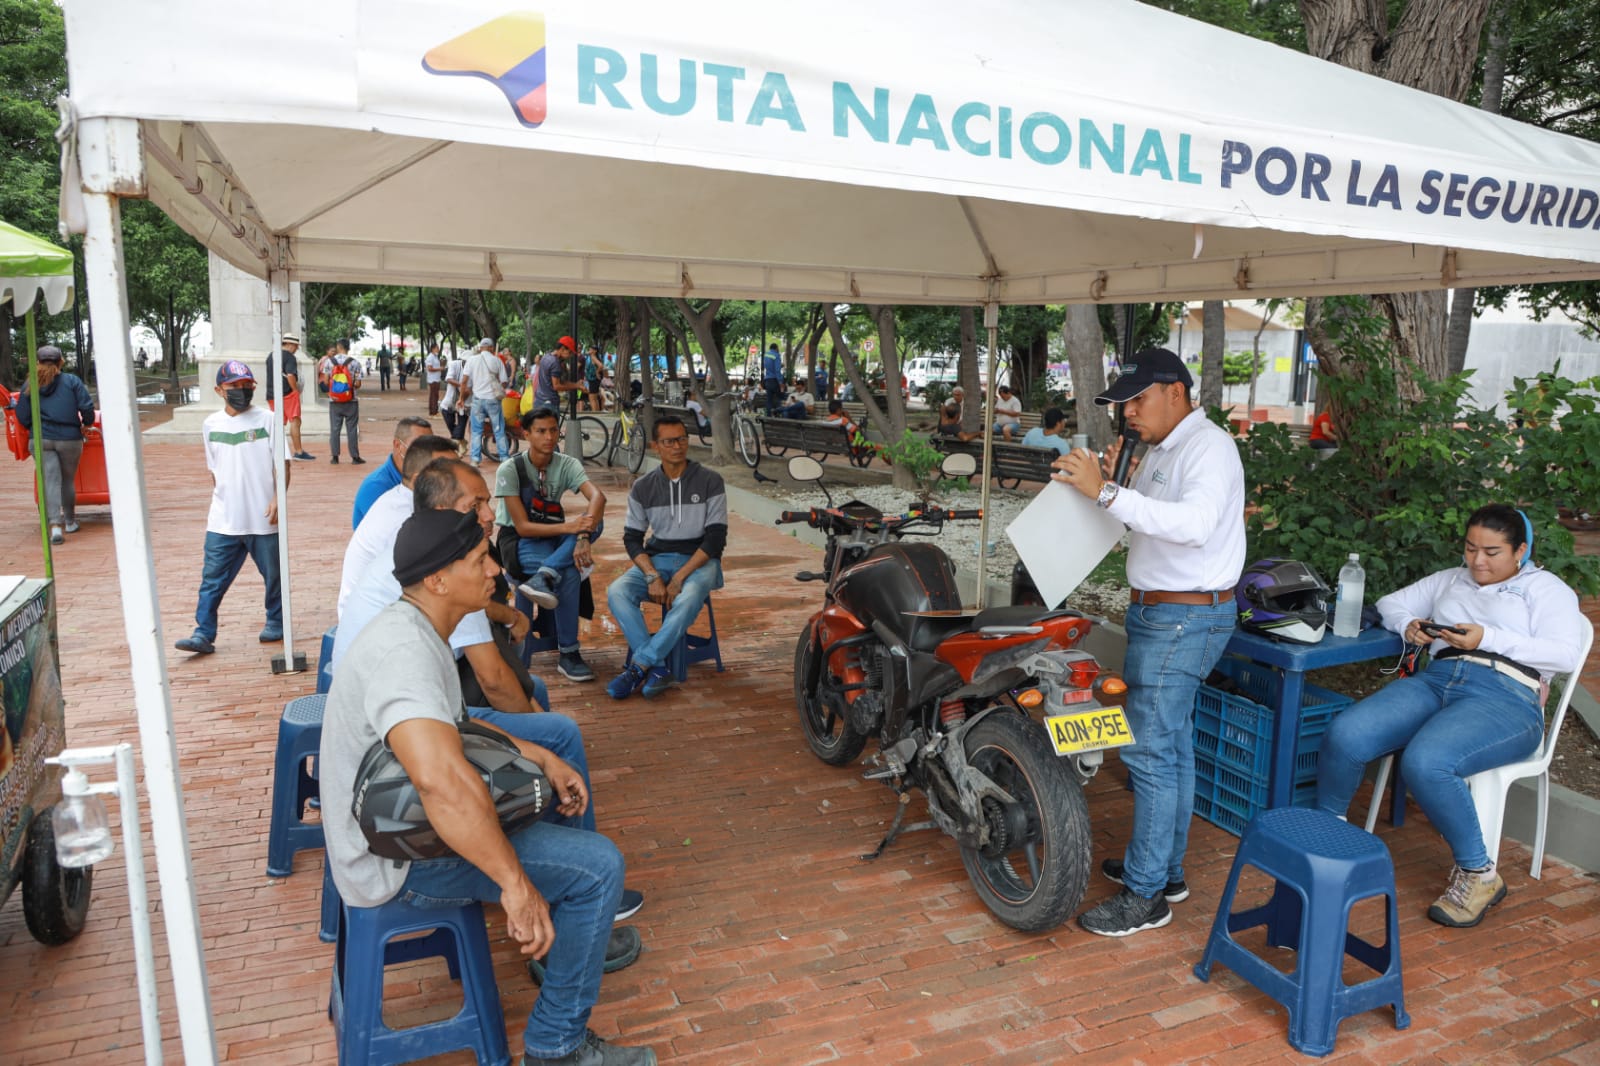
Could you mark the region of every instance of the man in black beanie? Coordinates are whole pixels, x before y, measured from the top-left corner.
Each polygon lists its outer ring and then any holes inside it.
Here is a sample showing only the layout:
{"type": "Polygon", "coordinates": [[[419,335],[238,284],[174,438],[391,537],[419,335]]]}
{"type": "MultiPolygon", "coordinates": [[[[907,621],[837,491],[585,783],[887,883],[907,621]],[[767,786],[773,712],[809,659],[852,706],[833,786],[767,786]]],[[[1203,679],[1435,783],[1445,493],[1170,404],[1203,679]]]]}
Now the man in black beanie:
{"type": "MultiPolygon", "coordinates": [[[[457,725],[467,717],[448,637],[464,617],[489,603],[498,569],[475,514],[422,509],[404,523],[395,541],[393,571],[403,597],[380,612],[355,639],[337,670],[325,710],[320,757],[325,835],[332,875],[346,905],[373,907],[400,897],[419,907],[427,900],[472,898],[502,905],[509,935],[531,959],[545,956],[541,991],[529,1015],[524,1041],[523,1066],[654,1066],[653,1050],[608,1045],[587,1028],[611,940],[639,934],[631,927],[612,928],[623,887],[623,859],[614,844],[599,834],[541,820],[506,837],[482,780],[463,755],[457,725]],[[351,810],[353,783],[364,754],[381,739],[391,748],[419,792],[429,823],[457,856],[402,864],[373,855],[351,810]]],[[[581,775],[546,749],[513,738],[520,752],[544,770],[561,815],[576,819],[588,803],[581,775]]]]}

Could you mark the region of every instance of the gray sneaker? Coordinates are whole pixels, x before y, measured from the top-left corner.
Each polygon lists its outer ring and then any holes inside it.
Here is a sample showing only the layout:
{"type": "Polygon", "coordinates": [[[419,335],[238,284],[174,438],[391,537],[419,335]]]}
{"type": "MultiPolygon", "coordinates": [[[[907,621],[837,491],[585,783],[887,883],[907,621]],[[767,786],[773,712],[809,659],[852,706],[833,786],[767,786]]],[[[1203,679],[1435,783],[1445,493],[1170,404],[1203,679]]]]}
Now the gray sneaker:
{"type": "Polygon", "coordinates": [[[1081,928],[1098,935],[1113,937],[1125,937],[1147,929],[1157,928],[1169,924],[1173,916],[1166,900],[1161,895],[1148,900],[1138,896],[1125,886],[1118,894],[1078,917],[1081,928]]]}
{"type": "Polygon", "coordinates": [[[658,1060],[653,1050],[648,1048],[623,1047],[611,1044],[601,1039],[591,1030],[586,1029],[583,1039],[579,1046],[567,1055],[557,1058],[541,1058],[525,1053],[522,1059],[523,1066],[656,1066],[658,1060]]]}
{"type": "Polygon", "coordinates": [[[556,608],[559,602],[555,590],[554,575],[549,571],[542,569],[526,581],[518,586],[518,591],[526,598],[540,607],[549,610],[556,608]]]}

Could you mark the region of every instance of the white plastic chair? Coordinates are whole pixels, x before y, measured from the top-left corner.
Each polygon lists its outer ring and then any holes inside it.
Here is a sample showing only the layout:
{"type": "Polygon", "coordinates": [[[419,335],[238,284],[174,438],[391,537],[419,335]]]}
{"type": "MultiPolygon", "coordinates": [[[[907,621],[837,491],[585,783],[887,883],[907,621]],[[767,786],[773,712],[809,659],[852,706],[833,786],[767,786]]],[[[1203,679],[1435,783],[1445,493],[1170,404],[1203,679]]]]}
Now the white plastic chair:
{"type": "MultiPolygon", "coordinates": [[[[1537,778],[1537,805],[1531,876],[1540,880],[1545,847],[1550,784],[1549,767],[1568,708],[1593,642],[1593,626],[1585,620],[1581,637],[1577,667],[1569,673],[1552,677],[1552,682],[1563,681],[1561,695],[1539,751],[1530,759],[1497,767],[1472,775],[1466,779],[1473,801],[1488,854],[1497,860],[1507,794],[1513,782],[1527,778],[1537,778]]],[[[1381,760],[1365,827],[1369,833],[1374,829],[1394,759],[1391,753],[1381,760]]]]}

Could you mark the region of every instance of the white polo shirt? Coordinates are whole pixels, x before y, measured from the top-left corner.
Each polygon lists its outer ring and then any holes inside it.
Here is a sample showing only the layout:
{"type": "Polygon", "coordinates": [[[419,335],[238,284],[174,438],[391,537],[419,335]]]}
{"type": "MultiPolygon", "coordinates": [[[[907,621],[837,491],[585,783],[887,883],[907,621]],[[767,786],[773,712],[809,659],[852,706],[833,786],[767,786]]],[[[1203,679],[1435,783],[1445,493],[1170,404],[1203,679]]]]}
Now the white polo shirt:
{"type": "Polygon", "coordinates": [[[1234,439],[1197,409],[1185,417],[1160,444],[1151,447],[1141,462],[1133,486],[1120,490],[1108,511],[1130,528],[1127,574],[1131,587],[1143,591],[1221,591],[1236,586],[1245,562],[1244,490],[1242,465],[1234,439]]]}
{"type": "Polygon", "coordinates": [[[335,615],[341,618],[348,599],[369,568],[380,560],[384,568],[392,570],[393,549],[400,527],[413,512],[413,489],[402,484],[389,489],[373,503],[353,533],[346,549],[335,615]]]}

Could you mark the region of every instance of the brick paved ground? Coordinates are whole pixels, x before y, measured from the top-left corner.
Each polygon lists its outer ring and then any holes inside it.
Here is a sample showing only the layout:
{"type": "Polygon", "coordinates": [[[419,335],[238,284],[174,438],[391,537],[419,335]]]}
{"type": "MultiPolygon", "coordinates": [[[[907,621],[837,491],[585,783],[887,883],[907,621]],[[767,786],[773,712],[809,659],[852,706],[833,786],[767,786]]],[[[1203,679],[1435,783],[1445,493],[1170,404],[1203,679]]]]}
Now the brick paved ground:
{"type": "MultiPolygon", "coordinates": [[[[861,862],[894,811],[889,790],[812,759],[792,719],[789,668],[795,634],[817,591],[790,582],[800,548],[776,531],[735,521],[727,589],[716,599],[727,673],[694,667],[690,685],[654,702],[610,703],[598,687],[552,680],[558,707],[585,725],[602,824],[629,857],[629,882],[649,895],[638,921],[648,950],[632,968],[607,978],[592,1024],[602,1034],[655,1045],[664,1061],[691,1063],[923,1062],[1300,1062],[1286,1041],[1284,1012],[1226,970],[1205,985],[1192,977],[1235,846],[1235,838],[1197,821],[1187,870],[1195,893],[1166,930],[1107,941],[1066,926],[1050,935],[1022,936],[993,922],[969,889],[953,846],[929,832],[907,836],[874,865],[861,862]]],[[[334,1062],[334,1044],[325,1016],[331,949],[316,938],[321,855],[302,852],[289,879],[268,880],[264,866],[275,725],[285,699],[310,690],[310,677],[272,677],[255,635],[261,621],[260,582],[248,568],[225,603],[217,655],[201,661],[167,652],[218,1049],[227,1061],[334,1062]]],[[[1336,1062],[1600,1062],[1600,885],[1561,863],[1547,861],[1542,882],[1527,877],[1528,850],[1509,841],[1501,851],[1511,894],[1478,931],[1444,931],[1422,917],[1449,864],[1443,845],[1419,815],[1383,835],[1397,860],[1410,1030],[1395,1031],[1388,1011],[1366,1013],[1343,1024],[1336,1062]]],[[[121,855],[99,866],[88,930],[69,946],[45,950],[27,936],[18,900],[0,911],[0,997],[9,1021],[0,1038],[0,1061],[21,1065],[83,1059],[107,1066],[142,1061],[121,855]]],[[[59,555],[61,644],[71,743],[136,739],[108,515],[91,509],[59,555]]],[[[145,450],[166,644],[190,630],[207,484],[198,446],[160,445],[145,450]]],[[[352,492],[364,468],[300,465],[294,479],[296,634],[315,658],[315,639],[329,624],[352,492]]],[[[0,464],[0,513],[7,537],[0,572],[40,572],[26,464],[0,464]]],[[[1132,811],[1114,767],[1090,786],[1096,860],[1120,852],[1132,811]]],[[[441,967],[419,962],[390,980],[389,998],[399,1016],[420,1017],[455,994],[441,967]]],[[[514,1050],[533,992],[496,915],[490,931],[514,1050]]],[[[619,667],[624,648],[596,626],[587,643],[602,679],[619,667]]],[[[170,985],[161,989],[168,1061],[180,1061],[170,985]]],[[[619,543],[602,541],[602,578],[620,569],[619,543]]],[[[400,396],[369,402],[369,415],[396,413],[400,396]]],[[[612,529],[619,527],[624,486],[612,481],[612,529]]],[[[380,458],[384,424],[371,421],[369,457],[380,458]]],[[[1097,879],[1089,903],[1112,890],[1097,879]]],[[[166,955],[158,912],[157,952],[166,955]]]]}

